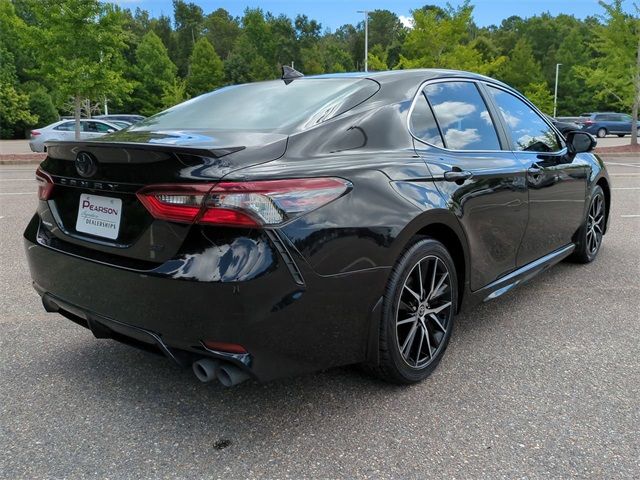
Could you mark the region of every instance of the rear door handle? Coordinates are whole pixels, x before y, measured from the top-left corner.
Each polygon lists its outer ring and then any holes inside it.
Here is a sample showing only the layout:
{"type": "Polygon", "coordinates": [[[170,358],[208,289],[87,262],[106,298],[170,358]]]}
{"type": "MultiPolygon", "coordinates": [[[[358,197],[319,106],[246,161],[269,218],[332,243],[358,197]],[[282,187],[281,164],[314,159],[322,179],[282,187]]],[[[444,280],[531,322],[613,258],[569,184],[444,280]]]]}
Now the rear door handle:
{"type": "Polygon", "coordinates": [[[444,173],[444,177],[445,181],[454,182],[459,182],[464,181],[469,179],[473,176],[472,172],[466,171],[448,171],[444,173]]]}

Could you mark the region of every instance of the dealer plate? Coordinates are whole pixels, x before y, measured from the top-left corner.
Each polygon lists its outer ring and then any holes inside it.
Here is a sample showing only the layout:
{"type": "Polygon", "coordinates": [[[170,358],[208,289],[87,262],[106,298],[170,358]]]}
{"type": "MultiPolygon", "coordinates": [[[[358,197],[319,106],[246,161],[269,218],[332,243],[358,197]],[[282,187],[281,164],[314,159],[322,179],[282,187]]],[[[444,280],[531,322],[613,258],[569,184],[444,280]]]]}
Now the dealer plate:
{"type": "Polygon", "coordinates": [[[111,239],[117,239],[119,232],[120,222],[122,211],[122,199],[86,194],[81,194],[76,225],[76,231],[111,239]]]}

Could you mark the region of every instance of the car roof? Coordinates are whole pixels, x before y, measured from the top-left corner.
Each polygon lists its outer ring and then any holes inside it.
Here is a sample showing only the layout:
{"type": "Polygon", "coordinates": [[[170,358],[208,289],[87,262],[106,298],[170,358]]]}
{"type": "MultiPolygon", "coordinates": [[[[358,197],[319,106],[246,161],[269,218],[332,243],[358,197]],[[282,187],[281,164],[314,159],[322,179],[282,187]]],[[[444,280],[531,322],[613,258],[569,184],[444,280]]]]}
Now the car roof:
{"type": "Polygon", "coordinates": [[[403,80],[414,79],[418,81],[425,81],[442,78],[468,78],[478,80],[487,81],[507,86],[506,84],[490,77],[471,72],[458,70],[440,69],[408,69],[406,70],[374,71],[360,72],[333,73],[309,76],[300,78],[340,78],[345,77],[366,78],[374,80],[382,84],[395,82],[399,80],[403,80]]]}

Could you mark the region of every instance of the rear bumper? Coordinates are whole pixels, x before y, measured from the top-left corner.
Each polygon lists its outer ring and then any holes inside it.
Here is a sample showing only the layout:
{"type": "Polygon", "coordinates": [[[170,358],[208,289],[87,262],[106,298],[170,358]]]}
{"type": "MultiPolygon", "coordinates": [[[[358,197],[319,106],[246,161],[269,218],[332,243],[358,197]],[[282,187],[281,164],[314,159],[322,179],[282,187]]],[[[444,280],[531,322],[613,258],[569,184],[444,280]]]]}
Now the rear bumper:
{"type": "MultiPolygon", "coordinates": [[[[151,271],[138,271],[89,260],[53,249],[45,244],[39,235],[41,224],[36,214],[25,232],[25,247],[33,282],[47,309],[55,311],[91,329],[97,337],[108,337],[161,351],[182,366],[204,356],[224,358],[243,367],[261,381],[366,360],[371,333],[377,330],[373,310],[383,291],[388,269],[374,269],[343,275],[324,277],[315,274],[302,258],[292,255],[288,261],[294,260],[304,281],[300,285],[279,248],[269,241],[269,264],[258,277],[240,281],[213,281],[207,276],[185,278],[183,272],[167,266],[171,261],[151,271]],[[245,357],[226,358],[223,354],[209,351],[202,346],[204,340],[234,343],[244,346],[249,354],[245,357]]],[[[204,252],[192,252],[192,256],[215,254],[214,249],[204,252]]]]}

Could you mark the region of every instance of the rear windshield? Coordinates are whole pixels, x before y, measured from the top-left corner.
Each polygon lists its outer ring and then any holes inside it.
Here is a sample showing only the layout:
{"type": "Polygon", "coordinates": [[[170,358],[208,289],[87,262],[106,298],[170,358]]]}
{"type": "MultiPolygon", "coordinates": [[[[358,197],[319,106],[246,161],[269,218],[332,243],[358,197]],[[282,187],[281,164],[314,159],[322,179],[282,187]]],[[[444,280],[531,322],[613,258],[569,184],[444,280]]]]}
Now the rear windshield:
{"type": "Polygon", "coordinates": [[[283,80],[262,82],[225,87],[182,103],[148,118],[132,127],[129,131],[147,131],[187,129],[243,130],[269,131],[305,129],[334,117],[354,107],[377,92],[379,85],[372,80],[357,78],[308,78],[294,80],[287,85],[283,80]]]}

